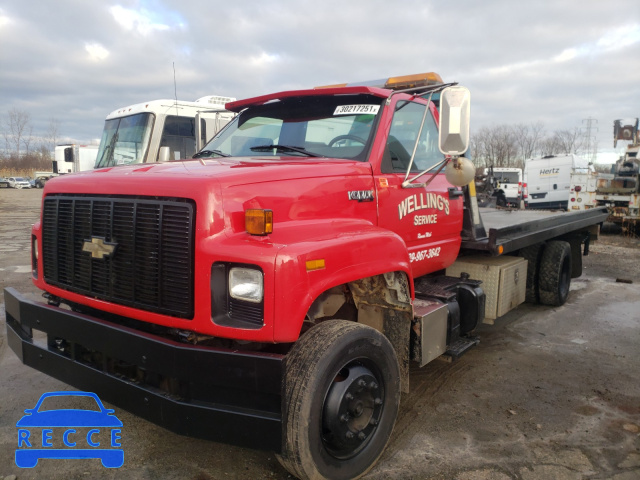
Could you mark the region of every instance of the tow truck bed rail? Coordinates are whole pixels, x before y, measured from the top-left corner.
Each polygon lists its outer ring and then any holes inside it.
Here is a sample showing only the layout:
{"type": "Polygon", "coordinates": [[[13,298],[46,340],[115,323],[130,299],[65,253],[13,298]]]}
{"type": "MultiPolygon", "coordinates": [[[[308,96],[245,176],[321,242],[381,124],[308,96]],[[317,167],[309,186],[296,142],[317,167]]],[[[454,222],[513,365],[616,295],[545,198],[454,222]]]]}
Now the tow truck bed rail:
{"type": "Polygon", "coordinates": [[[488,233],[487,237],[474,240],[462,240],[462,249],[473,251],[484,251],[496,255],[503,253],[509,253],[534,244],[584,229],[605,221],[608,215],[607,209],[603,207],[576,212],[529,210],[500,210],[488,208],[479,208],[484,225],[488,233]],[[502,246],[502,253],[498,250],[502,246]]]}

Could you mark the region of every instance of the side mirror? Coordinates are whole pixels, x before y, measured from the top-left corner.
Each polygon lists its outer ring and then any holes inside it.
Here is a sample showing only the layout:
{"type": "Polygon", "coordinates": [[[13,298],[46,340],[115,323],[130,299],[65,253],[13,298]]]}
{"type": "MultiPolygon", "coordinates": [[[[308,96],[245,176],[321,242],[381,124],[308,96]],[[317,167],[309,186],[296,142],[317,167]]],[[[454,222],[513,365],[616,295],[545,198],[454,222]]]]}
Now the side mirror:
{"type": "Polygon", "coordinates": [[[158,158],[158,162],[166,162],[170,160],[170,147],[168,146],[161,146],[159,150],[158,158]]]}
{"type": "Polygon", "coordinates": [[[444,155],[455,156],[459,156],[468,150],[469,142],[470,102],[470,93],[467,88],[459,86],[445,88],[441,93],[440,103],[439,130],[439,149],[444,155]]]}

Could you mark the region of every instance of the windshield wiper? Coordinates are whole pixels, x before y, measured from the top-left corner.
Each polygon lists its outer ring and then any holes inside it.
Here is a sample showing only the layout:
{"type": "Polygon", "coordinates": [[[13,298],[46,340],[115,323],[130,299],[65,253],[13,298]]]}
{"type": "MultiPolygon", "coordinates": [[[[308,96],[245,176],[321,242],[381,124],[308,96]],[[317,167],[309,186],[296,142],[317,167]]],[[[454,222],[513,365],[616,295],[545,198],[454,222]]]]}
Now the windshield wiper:
{"type": "Polygon", "coordinates": [[[224,153],[218,150],[203,150],[193,155],[192,158],[197,158],[209,156],[213,155],[217,155],[223,157],[229,157],[232,155],[224,153]]]}
{"type": "Polygon", "coordinates": [[[100,168],[112,166],[111,164],[114,163],[114,155],[115,151],[114,147],[119,135],[118,131],[116,131],[109,143],[105,148],[104,152],[99,161],[97,160],[95,164],[96,168],[100,168]],[[103,165],[102,163],[106,153],[106,160],[103,165]]]}
{"type": "Polygon", "coordinates": [[[322,156],[311,152],[303,148],[292,146],[276,144],[268,144],[264,145],[260,145],[249,148],[253,151],[266,151],[275,149],[278,150],[293,152],[301,153],[310,157],[320,157],[322,156]]]}

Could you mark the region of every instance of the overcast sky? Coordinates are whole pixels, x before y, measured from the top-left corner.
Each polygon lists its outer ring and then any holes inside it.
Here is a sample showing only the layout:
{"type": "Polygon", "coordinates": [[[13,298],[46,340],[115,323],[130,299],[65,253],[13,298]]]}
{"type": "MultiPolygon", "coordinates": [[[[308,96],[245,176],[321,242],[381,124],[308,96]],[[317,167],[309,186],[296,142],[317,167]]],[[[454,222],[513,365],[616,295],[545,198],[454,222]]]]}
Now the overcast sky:
{"type": "Polygon", "coordinates": [[[116,108],[155,99],[174,97],[173,66],[175,62],[178,99],[189,100],[212,94],[243,98],[276,91],[434,71],[446,81],[456,81],[472,90],[472,133],[483,126],[543,122],[547,132],[586,126],[586,119],[594,119],[601,161],[612,160],[624,147],[613,148],[613,120],[640,116],[640,0],[535,0],[433,1],[327,0],[233,1],[203,0],[4,0],[0,5],[0,120],[4,121],[10,109],[16,108],[30,113],[35,134],[46,132],[51,119],[59,120],[59,135],[82,142],[100,138],[105,116],[116,108]]]}

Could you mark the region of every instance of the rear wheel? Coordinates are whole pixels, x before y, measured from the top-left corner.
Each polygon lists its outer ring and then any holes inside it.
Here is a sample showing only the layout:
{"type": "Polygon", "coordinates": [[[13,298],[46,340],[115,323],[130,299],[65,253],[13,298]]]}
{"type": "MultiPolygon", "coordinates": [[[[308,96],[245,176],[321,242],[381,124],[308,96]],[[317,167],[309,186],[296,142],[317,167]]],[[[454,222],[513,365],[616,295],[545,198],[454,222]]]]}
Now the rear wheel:
{"type": "Polygon", "coordinates": [[[398,411],[400,395],[400,372],[394,349],[385,336],[371,327],[343,320],[328,320],[317,325],[301,337],[286,358],[284,447],[280,462],[291,473],[301,479],[348,479],[360,477],[373,466],[385,448],[393,428],[398,411]]]}
{"type": "Polygon", "coordinates": [[[546,305],[557,306],[563,305],[567,299],[569,291],[571,278],[571,248],[569,242],[559,241],[551,241],[547,243],[541,258],[539,277],[539,294],[540,302],[546,305]]]}

